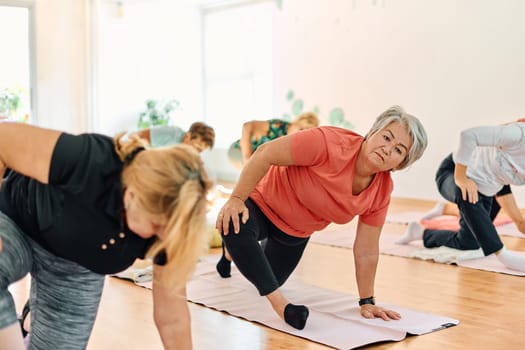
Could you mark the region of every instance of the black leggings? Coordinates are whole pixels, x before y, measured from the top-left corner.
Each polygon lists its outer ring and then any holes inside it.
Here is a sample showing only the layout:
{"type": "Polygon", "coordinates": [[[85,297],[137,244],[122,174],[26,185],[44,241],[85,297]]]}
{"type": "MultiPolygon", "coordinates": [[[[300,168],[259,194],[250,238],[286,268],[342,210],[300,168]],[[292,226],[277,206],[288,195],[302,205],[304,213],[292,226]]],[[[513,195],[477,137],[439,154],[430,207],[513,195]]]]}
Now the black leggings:
{"type": "Polygon", "coordinates": [[[233,226],[230,222],[229,234],[223,237],[223,241],[239,271],[256,287],[262,296],[269,294],[279,288],[288,278],[299,263],[309,238],[302,238],[291,236],[280,230],[267,218],[252,200],[248,199],[245,203],[249,211],[249,220],[244,224],[240,223],[240,230],[238,234],[233,233],[233,226]]]}
{"type": "MultiPolygon", "coordinates": [[[[461,189],[456,186],[454,179],[455,164],[450,154],[441,164],[436,174],[436,184],[441,195],[446,199],[457,204],[460,212],[460,227],[459,231],[425,229],[423,237],[423,242],[425,247],[430,248],[444,246],[462,250],[470,250],[482,248],[485,255],[489,255],[501,249],[503,245],[494,225],[493,221],[500,209],[500,207],[496,201],[494,196],[485,196],[478,192],[478,203],[472,204],[462,199],[461,189]]],[[[510,186],[504,186],[496,196],[500,196],[511,193],[510,186]]]]}

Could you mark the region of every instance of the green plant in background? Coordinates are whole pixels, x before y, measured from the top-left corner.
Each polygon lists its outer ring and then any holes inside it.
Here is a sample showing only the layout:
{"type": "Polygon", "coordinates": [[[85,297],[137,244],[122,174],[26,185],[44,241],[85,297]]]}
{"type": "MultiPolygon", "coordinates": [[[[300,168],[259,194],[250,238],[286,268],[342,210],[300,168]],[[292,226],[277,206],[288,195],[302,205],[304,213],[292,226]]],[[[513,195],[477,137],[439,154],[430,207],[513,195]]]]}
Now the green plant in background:
{"type": "Polygon", "coordinates": [[[329,119],[330,125],[336,126],[351,130],[355,129],[355,126],[349,121],[345,119],[344,112],[341,108],[335,108],[330,112],[329,119]]]}
{"type": "MultiPolygon", "coordinates": [[[[304,102],[303,100],[298,98],[294,100],[295,95],[293,91],[294,90],[289,90],[286,96],[286,99],[292,103],[291,110],[291,115],[287,113],[284,113],[282,117],[283,120],[290,121],[304,112],[304,102]]],[[[319,109],[316,105],[312,110],[312,112],[317,113],[315,114],[319,115],[319,109]]]]}
{"type": "MultiPolygon", "coordinates": [[[[291,103],[291,114],[284,113],[282,117],[283,120],[290,121],[301,114],[304,110],[304,104],[303,100],[299,98],[295,98],[295,94],[293,90],[289,90],[286,95],[286,100],[291,103]]],[[[345,117],[344,112],[341,108],[337,107],[332,109],[329,115],[328,121],[331,125],[352,130],[356,127],[349,121],[345,117]]],[[[316,104],[311,111],[315,113],[321,119],[323,119],[320,114],[320,109],[316,104]]]]}
{"type": "Polygon", "coordinates": [[[4,89],[0,89],[0,117],[3,117],[4,119],[16,117],[17,112],[20,106],[21,98],[21,92],[16,89],[10,88],[6,88],[4,89]]]}
{"type": "MultiPolygon", "coordinates": [[[[294,92],[291,90],[289,90],[286,96],[286,100],[288,101],[292,101],[294,97],[294,92]]],[[[290,114],[286,113],[284,113],[281,118],[282,119],[286,121],[291,121],[292,118],[291,118],[290,114]]]]}
{"type": "Polygon", "coordinates": [[[146,110],[140,113],[139,118],[138,124],[138,128],[141,129],[147,128],[158,125],[165,125],[169,124],[170,119],[176,110],[180,109],[180,103],[177,99],[161,100],[148,99],[145,103],[146,103],[146,110]]]}

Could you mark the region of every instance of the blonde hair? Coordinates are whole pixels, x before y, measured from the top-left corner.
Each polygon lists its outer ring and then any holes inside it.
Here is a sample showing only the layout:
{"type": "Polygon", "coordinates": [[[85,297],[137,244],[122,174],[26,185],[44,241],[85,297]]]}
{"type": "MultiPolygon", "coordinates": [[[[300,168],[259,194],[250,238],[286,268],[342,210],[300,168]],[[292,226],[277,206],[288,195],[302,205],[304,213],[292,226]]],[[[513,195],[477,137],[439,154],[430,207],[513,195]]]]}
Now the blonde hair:
{"type": "Polygon", "coordinates": [[[301,130],[310,128],[317,127],[320,125],[320,121],[318,117],[315,113],[311,112],[306,112],[301,114],[291,123],[298,125],[301,130]]]}
{"type": "MultiPolygon", "coordinates": [[[[122,174],[123,187],[133,186],[137,191],[136,195],[140,205],[149,213],[156,215],[164,215],[167,220],[164,239],[157,239],[146,254],[150,257],[157,257],[161,254],[166,254],[167,261],[166,268],[170,270],[166,275],[169,279],[165,281],[174,287],[182,287],[190,276],[201,254],[205,251],[209,238],[206,219],[207,200],[206,195],[212,184],[208,177],[201,159],[197,151],[191,146],[180,144],[175,146],[155,149],[150,149],[137,153],[132,161],[124,167],[122,174]]],[[[126,142],[120,139],[121,134],[115,137],[115,150],[122,161],[129,160],[129,155],[135,153],[137,148],[145,147],[145,142],[136,135],[132,135],[126,142]]]]}

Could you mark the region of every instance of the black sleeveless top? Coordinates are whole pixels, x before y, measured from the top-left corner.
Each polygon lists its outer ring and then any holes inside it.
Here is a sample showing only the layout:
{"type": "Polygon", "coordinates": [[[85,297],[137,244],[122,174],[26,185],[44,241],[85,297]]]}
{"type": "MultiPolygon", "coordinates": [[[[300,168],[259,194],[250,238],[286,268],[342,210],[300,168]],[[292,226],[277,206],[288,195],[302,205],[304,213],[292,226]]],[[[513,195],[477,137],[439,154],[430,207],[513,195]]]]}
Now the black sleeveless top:
{"type": "Polygon", "coordinates": [[[9,216],[30,237],[52,253],[63,258],[73,261],[97,273],[108,274],[119,272],[130,266],[136,258],[143,258],[154,238],[144,239],[136,235],[128,229],[123,221],[123,191],[121,181],[122,163],[114,150],[113,140],[106,136],[95,134],[74,135],[63,133],[59,138],[53,153],[50,167],[49,184],[43,184],[31,178],[12,171],[3,181],[0,193],[0,210],[9,216]]]}

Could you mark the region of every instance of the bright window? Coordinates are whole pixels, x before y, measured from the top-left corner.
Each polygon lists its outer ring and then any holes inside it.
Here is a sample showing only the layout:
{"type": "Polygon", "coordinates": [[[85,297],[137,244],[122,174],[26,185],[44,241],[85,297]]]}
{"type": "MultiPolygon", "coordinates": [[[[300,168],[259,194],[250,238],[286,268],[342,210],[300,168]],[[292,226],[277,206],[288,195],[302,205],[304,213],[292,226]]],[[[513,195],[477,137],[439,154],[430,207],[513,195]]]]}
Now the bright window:
{"type": "Polygon", "coordinates": [[[204,37],[204,74],[205,106],[206,122],[213,126],[216,132],[216,147],[226,148],[234,141],[240,137],[243,122],[255,119],[270,119],[272,111],[272,12],[275,6],[272,1],[252,3],[248,2],[241,5],[233,6],[225,6],[221,8],[205,9],[203,15],[204,37]]]}
{"type": "Polygon", "coordinates": [[[5,119],[16,121],[29,121],[31,113],[31,88],[30,79],[29,24],[29,8],[20,7],[0,6],[0,43],[2,43],[2,52],[0,55],[0,120],[5,119]]]}

